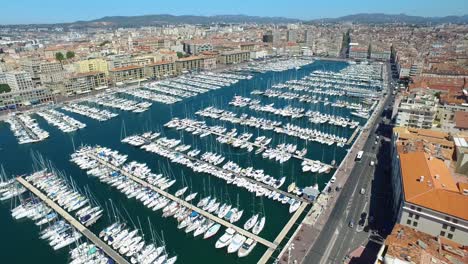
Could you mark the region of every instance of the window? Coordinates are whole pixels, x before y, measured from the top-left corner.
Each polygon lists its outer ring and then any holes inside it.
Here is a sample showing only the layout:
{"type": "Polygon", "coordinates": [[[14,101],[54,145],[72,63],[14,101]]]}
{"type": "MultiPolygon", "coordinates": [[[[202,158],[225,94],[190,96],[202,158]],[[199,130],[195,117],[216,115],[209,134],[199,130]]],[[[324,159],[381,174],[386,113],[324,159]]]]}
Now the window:
{"type": "Polygon", "coordinates": [[[419,206],[417,209],[418,212],[421,212],[421,208],[419,206]]]}
{"type": "Polygon", "coordinates": [[[445,217],[446,222],[447,221],[450,221],[450,217],[445,217]]]}
{"type": "Polygon", "coordinates": [[[454,238],[453,237],[453,234],[448,234],[447,238],[448,237],[450,239],[454,238]]]}
{"type": "Polygon", "coordinates": [[[440,234],[440,236],[445,236],[445,232],[443,231],[441,231],[440,234]]]}
{"type": "Polygon", "coordinates": [[[415,206],[410,206],[410,207],[413,211],[415,208],[415,206]]]}
{"type": "Polygon", "coordinates": [[[415,220],[413,223],[414,228],[415,226],[416,228],[418,224],[415,220]]]}
{"type": "Polygon", "coordinates": [[[457,224],[458,222],[458,220],[457,219],[453,219],[453,223],[457,224]]]}
{"type": "Polygon", "coordinates": [[[419,219],[419,215],[415,215],[415,219],[418,220],[419,219]]]}
{"type": "Polygon", "coordinates": [[[451,232],[454,232],[455,231],[455,227],[451,226],[450,229],[451,232]]]}
{"type": "Polygon", "coordinates": [[[442,228],[445,229],[447,229],[447,224],[443,224],[442,228]]]}
{"type": "Polygon", "coordinates": [[[413,217],[413,213],[409,213],[409,218],[412,218],[413,217]]]}
{"type": "Polygon", "coordinates": [[[407,225],[411,225],[411,220],[408,219],[407,221],[407,225]]]}

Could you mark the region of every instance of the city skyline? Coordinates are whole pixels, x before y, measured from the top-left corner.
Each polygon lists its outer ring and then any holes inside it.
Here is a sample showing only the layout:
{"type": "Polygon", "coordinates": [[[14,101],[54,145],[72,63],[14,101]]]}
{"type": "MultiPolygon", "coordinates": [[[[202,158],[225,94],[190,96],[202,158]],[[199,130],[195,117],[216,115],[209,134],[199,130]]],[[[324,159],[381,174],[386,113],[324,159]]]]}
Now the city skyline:
{"type": "Polygon", "coordinates": [[[52,0],[39,2],[27,0],[20,3],[12,1],[3,4],[4,10],[8,10],[0,19],[0,24],[4,25],[19,24],[41,24],[64,23],[97,19],[107,16],[133,16],[157,14],[210,16],[217,15],[235,15],[240,14],[249,16],[272,17],[281,17],[305,20],[310,20],[324,18],[334,18],[353,14],[366,13],[403,14],[414,16],[432,17],[459,16],[468,14],[468,9],[464,1],[454,0],[448,5],[441,1],[415,1],[407,2],[401,0],[383,3],[365,0],[355,4],[347,1],[337,0],[322,2],[294,1],[295,5],[302,8],[289,9],[291,2],[277,3],[273,5],[267,1],[262,0],[233,6],[225,3],[221,4],[212,0],[201,1],[195,8],[184,1],[165,3],[155,3],[145,0],[139,0],[135,2],[115,1],[111,3],[115,4],[111,9],[108,1],[94,2],[87,0],[76,2],[73,7],[60,1],[52,0]],[[25,4],[30,8],[24,9],[25,4]],[[337,5],[343,7],[338,9],[337,5]]]}

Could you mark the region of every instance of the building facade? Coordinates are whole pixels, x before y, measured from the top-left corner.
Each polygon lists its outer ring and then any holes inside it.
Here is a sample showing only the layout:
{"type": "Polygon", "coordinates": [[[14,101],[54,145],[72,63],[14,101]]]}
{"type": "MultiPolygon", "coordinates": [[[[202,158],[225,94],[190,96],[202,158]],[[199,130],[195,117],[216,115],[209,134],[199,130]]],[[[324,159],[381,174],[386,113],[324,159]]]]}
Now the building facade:
{"type": "Polygon", "coordinates": [[[25,71],[11,71],[13,72],[9,72],[5,73],[5,78],[7,83],[11,89],[12,91],[16,91],[29,90],[34,88],[35,86],[29,73],[25,71]]]}
{"type": "Polygon", "coordinates": [[[236,50],[232,51],[229,51],[223,52],[218,56],[218,60],[217,62],[221,64],[236,64],[248,61],[250,60],[250,51],[247,51],[236,50]]]}
{"type": "Polygon", "coordinates": [[[438,100],[435,96],[430,93],[415,92],[407,95],[401,101],[398,110],[396,120],[396,126],[403,126],[421,128],[432,128],[437,112],[438,104],[438,100]]]}
{"type": "Polygon", "coordinates": [[[107,61],[103,59],[95,58],[97,59],[94,59],[82,60],[74,63],[74,68],[76,73],[100,72],[104,72],[107,76],[109,72],[107,61]]]}
{"type": "Polygon", "coordinates": [[[166,78],[172,76],[176,75],[176,69],[175,64],[174,62],[166,61],[163,61],[145,66],[145,74],[147,78],[160,79],[166,78]]]}
{"type": "Polygon", "coordinates": [[[142,80],[146,80],[145,78],[145,74],[144,67],[142,66],[128,66],[126,67],[114,68],[109,71],[109,75],[111,80],[113,84],[119,84],[125,82],[134,82],[142,80]]]}
{"type": "Polygon", "coordinates": [[[456,183],[443,161],[433,157],[423,152],[399,152],[394,148],[392,155],[392,175],[393,203],[392,208],[396,222],[433,236],[440,236],[464,245],[468,245],[468,185],[461,183],[456,183]]]}

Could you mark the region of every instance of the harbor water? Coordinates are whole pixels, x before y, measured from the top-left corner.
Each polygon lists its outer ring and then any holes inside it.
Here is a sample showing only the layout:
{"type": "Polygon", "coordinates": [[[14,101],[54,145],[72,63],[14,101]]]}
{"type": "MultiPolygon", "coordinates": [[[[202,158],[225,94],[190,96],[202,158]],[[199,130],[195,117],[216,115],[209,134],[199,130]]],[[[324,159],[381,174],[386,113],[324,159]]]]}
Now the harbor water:
{"type": "MultiPolygon", "coordinates": [[[[154,212],[146,208],[141,202],[128,198],[120,192],[91,176],[70,161],[70,154],[81,145],[99,145],[113,149],[128,155],[128,161],[136,161],[145,163],[156,173],[163,173],[178,181],[168,191],[172,193],[185,185],[202,197],[211,194],[244,210],[244,215],[238,223],[242,224],[254,213],[264,213],[266,217],[266,225],[260,236],[272,242],[292,215],[288,212],[289,206],[266,198],[262,199],[244,189],[231,185],[227,185],[225,181],[203,173],[196,173],[181,165],[172,163],[167,159],[120,142],[124,136],[150,131],[157,131],[170,138],[181,139],[183,143],[199,149],[203,152],[210,151],[220,154],[244,167],[253,166],[278,179],[285,176],[287,180],[281,189],[285,190],[290,183],[295,182],[300,188],[318,184],[320,191],[332,177],[334,170],[326,174],[302,172],[301,161],[293,158],[282,164],[247,151],[217,142],[216,136],[212,135],[202,138],[184,131],[167,128],[162,126],[174,117],[204,120],[209,125],[222,125],[229,129],[236,128],[240,132],[254,133],[254,137],[265,136],[273,138],[272,145],[287,143],[297,144],[298,149],[307,148],[307,158],[330,164],[334,163],[339,164],[350,145],[342,147],[309,142],[285,135],[198,116],[194,112],[209,106],[213,106],[239,114],[244,113],[255,116],[311,128],[348,138],[353,134],[354,129],[333,126],[326,124],[312,124],[305,118],[294,119],[282,117],[272,114],[253,111],[247,107],[237,108],[228,104],[236,95],[259,99],[262,105],[274,103],[275,107],[280,108],[289,105],[339,116],[350,117],[350,109],[333,107],[329,105],[306,103],[291,99],[270,98],[249,94],[254,90],[265,90],[276,84],[305,77],[315,70],[339,71],[347,66],[345,62],[327,61],[317,61],[300,69],[294,69],[278,72],[252,73],[253,78],[249,80],[241,80],[237,83],[169,105],[154,103],[149,110],[143,113],[135,113],[106,108],[119,114],[118,117],[102,122],[59,109],[62,112],[86,124],[86,128],[67,134],[50,125],[42,118],[37,115],[32,115],[41,127],[50,133],[49,139],[36,143],[19,145],[6,122],[0,122],[0,161],[9,177],[33,173],[33,153],[38,153],[51,162],[55,168],[71,178],[81,189],[88,188],[106,211],[106,215],[90,228],[96,233],[111,223],[108,216],[113,214],[105,208],[111,204],[119,209],[121,216],[142,229],[147,242],[151,240],[150,227],[165,243],[170,256],[178,255],[178,263],[256,263],[267,249],[259,243],[247,258],[238,258],[236,254],[229,255],[225,249],[218,250],[213,246],[224,231],[223,227],[214,238],[205,240],[177,229],[177,222],[172,218],[162,218],[160,212],[154,212]]],[[[67,250],[54,251],[45,241],[39,239],[37,226],[30,220],[14,221],[9,212],[15,200],[0,203],[0,244],[2,255],[2,263],[66,263],[69,258],[67,250]]],[[[339,98],[351,102],[358,102],[351,98],[339,98]]],[[[363,124],[366,119],[354,118],[363,124]]],[[[118,95],[122,97],[133,98],[128,95],[118,95]]]]}

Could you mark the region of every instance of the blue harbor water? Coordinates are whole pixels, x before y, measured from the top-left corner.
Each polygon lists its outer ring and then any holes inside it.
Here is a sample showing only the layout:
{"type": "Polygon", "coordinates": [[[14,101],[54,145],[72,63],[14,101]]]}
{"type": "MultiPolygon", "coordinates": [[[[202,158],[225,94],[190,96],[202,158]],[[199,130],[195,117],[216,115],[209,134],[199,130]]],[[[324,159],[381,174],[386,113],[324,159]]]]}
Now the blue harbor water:
{"type": "MultiPolygon", "coordinates": [[[[201,173],[196,173],[184,166],[172,163],[167,159],[120,142],[122,136],[149,131],[158,131],[170,138],[182,139],[183,143],[203,151],[210,151],[222,154],[229,160],[234,161],[244,167],[252,166],[256,169],[261,169],[278,179],[285,175],[287,179],[282,187],[284,191],[290,183],[295,182],[302,187],[318,184],[321,190],[332,176],[335,170],[327,174],[302,173],[301,161],[293,158],[282,164],[247,151],[216,142],[216,136],[211,135],[203,138],[183,131],[163,127],[163,125],[174,117],[205,120],[208,125],[222,125],[230,129],[235,127],[238,131],[253,133],[254,137],[262,135],[273,138],[272,145],[287,143],[297,144],[299,149],[306,147],[308,151],[306,157],[329,164],[334,160],[338,164],[343,158],[349,145],[343,147],[323,145],[318,143],[307,143],[303,140],[262,130],[202,117],[195,115],[195,111],[211,106],[239,113],[246,113],[250,115],[312,128],[349,138],[354,130],[325,124],[317,125],[308,122],[306,118],[294,119],[281,117],[271,114],[252,111],[248,107],[236,108],[227,104],[236,95],[261,99],[262,105],[274,103],[276,108],[289,105],[345,117],[350,116],[350,110],[345,108],[336,108],[329,105],[304,103],[297,100],[290,100],[263,97],[249,94],[253,89],[264,90],[273,85],[294,79],[300,79],[316,70],[338,71],[348,65],[342,62],[318,61],[298,69],[279,72],[253,73],[253,78],[249,80],[241,80],[236,84],[213,91],[170,105],[154,103],[149,111],[139,114],[121,111],[117,117],[105,122],[99,122],[83,116],[59,110],[82,122],[87,123],[87,127],[79,131],[67,134],[47,124],[43,118],[32,114],[41,127],[50,133],[50,137],[42,142],[20,145],[5,122],[0,122],[0,162],[9,176],[28,174],[34,172],[32,153],[39,153],[48,160],[60,171],[71,178],[82,189],[87,187],[104,208],[111,203],[117,207],[124,218],[142,228],[147,242],[151,239],[149,222],[152,230],[164,239],[170,256],[178,255],[178,263],[256,263],[267,249],[259,244],[247,258],[238,258],[236,254],[228,255],[226,249],[216,250],[214,244],[224,231],[223,227],[214,238],[205,240],[177,229],[177,222],[171,218],[162,218],[160,212],[154,212],[146,208],[141,202],[128,198],[113,188],[88,175],[76,165],[69,161],[71,153],[81,145],[99,145],[111,148],[128,155],[128,161],[144,162],[155,172],[170,175],[178,181],[168,190],[173,193],[183,186],[184,181],[201,196],[212,194],[221,197],[244,210],[244,215],[238,223],[242,224],[252,215],[252,211],[265,213],[267,221],[265,227],[260,236],[272,242],[292,215],[288,213],[289,206],[267,199],[262,199],[244,189],[229,185],[223,180],[201,173]]],[[[3,263],[66,263],[69,259],[67,250],[54,251],[47,243],[38,237],[39,230],[31,220],[14,221],[10,215],[9,209],[14,206],[15,200],[0,203],[0,243],[3,263]]],[[[111,223],[107,215],[113,214],[107,210],[106,215],[90,228],[97,233],[111,223]]],[[[364,119],[353,118],[363,124],[364,119]]],[[[356,99],[346,98],[351,102],[356,99]]],[[[114,112],[118,110],[108,109],[114,112]]]]}

